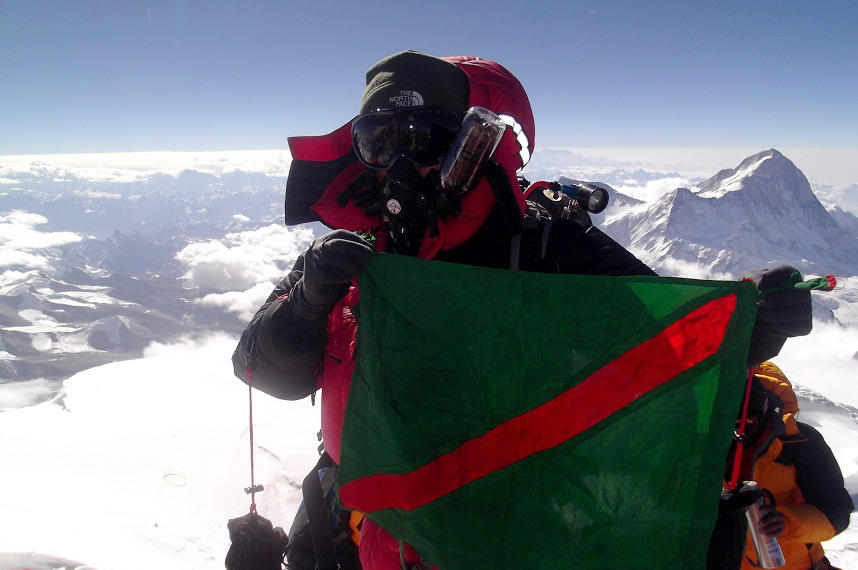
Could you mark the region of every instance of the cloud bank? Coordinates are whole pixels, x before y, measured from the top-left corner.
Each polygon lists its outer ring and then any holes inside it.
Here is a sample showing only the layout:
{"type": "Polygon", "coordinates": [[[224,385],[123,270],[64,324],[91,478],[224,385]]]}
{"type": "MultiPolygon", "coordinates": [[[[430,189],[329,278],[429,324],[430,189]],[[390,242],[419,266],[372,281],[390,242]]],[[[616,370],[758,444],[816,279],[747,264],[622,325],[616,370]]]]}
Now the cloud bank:
{"type": "MultiPolygon", "coordinates": [[[[0,384],[0,411],[7,409],[14,409],[27,407],[50,399],[50,396],[58,392],[62,386],[60,381],[44,379],[36,379],[27,381],[0,384]]],[[[0,358],[4,354],[0,351],[0,358]]]]}
{"type": "Polygon", "coordinates": [[[24,267],[31,269],[48,270],[50,266],[46,251],[60,246],[81,241],[84,237],[72,232],[47,232],[39,231],[36,227],[48,223],[48,219],[43,216],[17,210],[6,214],[0,214],[0,267],[4,268],[17,267],[24,267]]]}
{"type": "Polygon", "coordinates": [[[306,250],[314,235],[313,230],[307,226],[285,227],[274,224],[255,230],[229,234],[223,240],[212,240],[191,244],[177,254],[177,259],[188,269],[183,277],[190,286],[215,290],[196,301],[205,305],[220,307],[239,314],[243,318],[249,318],[271,292],[272,285],[282,279],[300,254],[306,250]]]}

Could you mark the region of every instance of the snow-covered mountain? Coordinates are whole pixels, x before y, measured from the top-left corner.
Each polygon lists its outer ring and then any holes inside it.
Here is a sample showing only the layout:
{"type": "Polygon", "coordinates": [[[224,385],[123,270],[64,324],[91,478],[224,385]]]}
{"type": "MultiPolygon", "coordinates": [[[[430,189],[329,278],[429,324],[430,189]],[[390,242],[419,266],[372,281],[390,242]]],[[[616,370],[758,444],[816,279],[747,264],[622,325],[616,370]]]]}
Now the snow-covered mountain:
{"type": "Polygon", "coordinates": [[[18,273],[4,272],[0,293],[0,375],[4,380],[63,379],[79,371],[109,362],[139,357],[146,346],[155,341],[164,341],[205,331],[221,330],[231,332],[240,331],[243,325],[236,315],[193,304],[195,290],[184,287],[177,279],[143,278],[83,265],[69,268],[61,274],[53,275],[34,270],[18,273]]]}
{"type": "Polygon", "coordinates": [[[606,232],[619,242],[633,250],[662,275],[688,275],[692,277],[738,278],[751,272],[784,263],[795,266],[806,274],[818,275],[833,274],[841,278],[842,288],[827,296],[815,296],[815,314],[822,319],[835,319],[843,325],[858,326],[858,287],[842,277],[858,275],[858,238],[851,230],[852,214],[838,209],[830,213],[816,198],[805,176],[791,161],[776,150],[770,149],[746,158],[735,168],[722,170],[696,187],[675,189],[653,202],[627,208],[605,218],[601,225],[606,232]]]}
{"type": "Polygon", "coordinates": [[[647,252],[647,262],[656,269],[670,260],[677,260],[704,267],[712,273],[738,276],[749,270],[766,267],[778,262],[790,263],[805,272],[819,274],[858,275],[858,238],[843,229],[815,197],[806,178],[792,162],[776,150],[768,150],[747,158],[735,168],[723,170],[695,188],[678,188],[645,208],[639,208],[606,220],[604,226],[619,242],[647,252]]]}
{"type": "Polygon", "coordinates": [[[246,319],[243,314],[202,302],[207,296],[224,290],[215,283],[182,279],[195,263],[184,263],[176,257],[190,245],[226,240],[228,235],[283,223],[283,179],[252,172],[232,171],[218,176],[186,169],[174,175],[157,172],[137,177],[119,176],[106,179],[45,163],[34,163],[24,170],[0,172],[0,382],[40,379],[60,380],[82,370],[108,362],[140,357],[147,344],[215,331],[240,332],[246,319]]]}

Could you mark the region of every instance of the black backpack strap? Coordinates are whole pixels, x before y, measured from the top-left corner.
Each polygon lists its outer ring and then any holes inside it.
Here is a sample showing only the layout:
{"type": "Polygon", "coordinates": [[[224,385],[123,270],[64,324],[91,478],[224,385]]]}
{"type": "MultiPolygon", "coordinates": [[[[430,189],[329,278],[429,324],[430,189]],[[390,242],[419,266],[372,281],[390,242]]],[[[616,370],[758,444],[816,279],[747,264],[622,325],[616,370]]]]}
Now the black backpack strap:
{"type": "Polygon", "coordinates": [[[522,233],[518,233],[511,236],[510,257],[509,269],[516,271],[520,269],[521,243],[522,233]]]}
{"type": "Polygon", "coordinates": [[[523,231],[511,236],[509,268],[513,270],[541,270],[546,257],[548,244],[553,223],[552,213],[540,203],[527,200],[523,231]]]}
{"type": "Polygon", "coordinates": [[[552,220],[547,220],[542,227],[541,240],[540,259],[544,261],[546,256],[547,252],[548,243],[553,222],[552,220]]]}
{"type": "Polygon", "coordinates": [[[316,466],[305,478],[303,482],[303,496],[309,524],[313,548],[317,564],[317,570],[336,570],[338,566],[330,520],[328,513],[327,504],[321,480],[318,473],[321,468],[328,467],[325,477],[334,477],[336,466],[326,451],[320,458],[316,466]]]}
{"type": "Polygon", "coordinates": [[[520,188],[513,189],[505,169],[496,159],[492,158],[485,167],[484,175],[489,182],[495,195],[497,207],[509,231],[514,234],[521,232],[524,228],[522,214],[516,194],[520,192],[520,188]]]}

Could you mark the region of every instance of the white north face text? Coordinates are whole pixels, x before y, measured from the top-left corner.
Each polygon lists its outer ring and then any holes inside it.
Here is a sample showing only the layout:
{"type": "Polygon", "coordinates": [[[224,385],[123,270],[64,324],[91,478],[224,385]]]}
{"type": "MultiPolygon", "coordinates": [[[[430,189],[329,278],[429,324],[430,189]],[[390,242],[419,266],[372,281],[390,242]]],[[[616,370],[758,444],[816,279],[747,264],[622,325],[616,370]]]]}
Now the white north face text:
{"type": "Polygon", "coordinates": [[[406,107],[421,106],[425,103],[423,97],[418,91],[405,90],[401,90],[398,95],[390,97],[390,102],[393,103],[397,107],[406,107]]]}

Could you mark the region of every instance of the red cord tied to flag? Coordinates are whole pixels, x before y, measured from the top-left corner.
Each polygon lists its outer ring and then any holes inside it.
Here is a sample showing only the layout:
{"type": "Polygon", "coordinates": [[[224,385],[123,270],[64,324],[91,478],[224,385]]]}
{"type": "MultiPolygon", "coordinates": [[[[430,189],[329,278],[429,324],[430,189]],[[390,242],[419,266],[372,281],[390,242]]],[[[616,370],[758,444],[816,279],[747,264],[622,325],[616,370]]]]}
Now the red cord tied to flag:
{"type": "Polygon", "coordinates": [[[746,441],[745,433],[747,422],[747,416],[754,371],[752,369],[749,373],[745,389],[741,412],[738,426],[734,433],[736,441],[734,454],[732,463],[730,480],[726,483],[727,490],[734,490],[738,488],[742,474],[741,472],[745,441],[746,441]]]}
{"type": "MultiPolygon", "coordinates": [[[[760,296],[763,297],[779,291],[794,289],[795,290],[816,290],[828,292],[834,290],[838,284],[838,280],[835,276],[830,274],[820,277],[802,280],[800,273],[796,271],[792,276],[779,286],[766,289],[760,292],[760,296]]],[[[753,277],[747,276],[741,280],[746,282],[757,283],[753,277]]]]}

